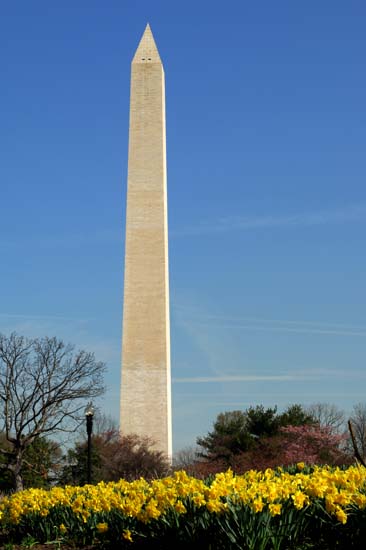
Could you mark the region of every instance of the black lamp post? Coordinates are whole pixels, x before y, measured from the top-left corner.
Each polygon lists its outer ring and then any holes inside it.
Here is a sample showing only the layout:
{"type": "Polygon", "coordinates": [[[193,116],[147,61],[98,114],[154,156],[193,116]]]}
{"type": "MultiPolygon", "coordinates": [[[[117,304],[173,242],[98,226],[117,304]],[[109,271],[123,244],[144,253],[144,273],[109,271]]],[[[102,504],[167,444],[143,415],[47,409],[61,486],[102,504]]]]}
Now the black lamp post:
{"type": "Polygon", "coordinates": [[[94,408],[91,402],[89,402],[85,409],[86,424],[87,436],[87,483],[90,484],[91,482],[91,437],[92,433],[93,423],[94,408]]]}

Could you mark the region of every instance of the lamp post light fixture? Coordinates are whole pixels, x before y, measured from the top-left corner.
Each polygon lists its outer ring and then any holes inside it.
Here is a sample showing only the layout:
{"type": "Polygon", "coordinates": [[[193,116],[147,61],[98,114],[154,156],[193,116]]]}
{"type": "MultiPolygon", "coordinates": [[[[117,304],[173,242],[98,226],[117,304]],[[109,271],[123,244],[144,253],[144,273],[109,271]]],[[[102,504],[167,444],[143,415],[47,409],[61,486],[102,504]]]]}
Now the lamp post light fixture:
{"type": "Polygon", "coordinates": [[[90,484],[91,482],[91,438],[93,425],[94,407],[90,401],[85,408],[86,425],[87,435],[87,483],[90,484]]]}

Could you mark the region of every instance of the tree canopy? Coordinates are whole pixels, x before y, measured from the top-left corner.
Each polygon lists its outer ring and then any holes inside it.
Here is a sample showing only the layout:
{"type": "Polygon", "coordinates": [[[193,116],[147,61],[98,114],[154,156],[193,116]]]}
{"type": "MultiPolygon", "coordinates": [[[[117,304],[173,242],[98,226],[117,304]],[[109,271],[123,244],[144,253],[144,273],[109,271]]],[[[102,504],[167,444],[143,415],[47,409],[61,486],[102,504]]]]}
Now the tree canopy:
{"type": "Polygon", "coordinates": [[[86,401],[95,398],[104,392],[103,380],[104,363],[96,361],[94,354],[83,350],[75,351],[74,347],[54,337],[49,337],[29,339],[14,333],[8,337],[0,333],[0,428],[5,444],[0,447],[4,462],[0,466],[11,472],[16,490],[23,489],[22,469],[26,450],[39,438],[48,436],[60,431],[73,431],[77,425],[85,406],[86,401]]]}
{"type": "Polygon", "coordinates": [[[196,461],[191,470],[203,476],[222,470],[230,466],[234,471],[240,473],[252,468],[261,469],[292,464],[298,461],[305,461],[309,464],[318,463],[327,463],[337,465],[350,463],[352,458],[345,448],[346,434],[340,434],[330,425],[322,425],[316,416],[299,404],[289,405],[284,412],[278,413],[276,407],[266,408],[262,405],[247,408],[243,411],[232,411],[219,414],[213,426],[213,430],[203,437],[198,437],[197,442],[201,449],[199,453],[201,460],[196,461]]]}
{"type": "Polygon", "coordinates": [[[258,438],[269,437],[276,435],[278,433],[281,426],[293,425],[295,426],[315,423],[314,419],[305,411],[301,405],[296,404],[290,406],[281,414],[277,414],[277,407],[270,408],[266,408],[262,405],[250,407],[243,411],[239,410],[221,413],[218,415],[213,427],[213,431],[209,432],[206,436],[197,438],[197,444],[203,449],[199,454],[205,458],[228,460],[233,456],[241,452],[246,452],[253,448],[258,438]]]}
{"type": "MultiPolygon", "coordinates": [[[[142,477],[150,479],[166,475],[169,469],[169,465],[162,452],[153,449],[152,442],[149,438],[143,437],[133,434],[122,436],[118,429],[112,429],[106,432],[96,434],[92,436],[92,454],[91,458],[92,466],[92,482],[107,481],[116,481],[121,478],[132,480],[142,477]]],[[[86,439],[77,442],[73,449],[69,449],[65,459],[65,463],[60,478],[61,484],[80,485],[86,484],[87,444],[86,439]]]]}

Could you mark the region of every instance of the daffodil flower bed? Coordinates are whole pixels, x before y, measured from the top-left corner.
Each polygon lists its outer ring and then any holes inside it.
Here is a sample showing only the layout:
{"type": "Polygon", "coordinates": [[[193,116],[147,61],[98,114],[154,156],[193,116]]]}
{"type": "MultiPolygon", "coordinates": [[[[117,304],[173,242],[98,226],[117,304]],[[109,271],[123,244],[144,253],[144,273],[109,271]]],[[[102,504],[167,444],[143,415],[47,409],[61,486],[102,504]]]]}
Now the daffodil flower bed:
{"type": "Polygon", "coordinates": [[[98,543],[115,548],[226,548],[257,550],[287,550],[291,548],[315,548],[322,541],[320,548],[340,548],[341,541],[347,541],[347,548],[355,547],[366,535],[366,468],[355,466],[345,469],[322,467],[309,468],[300,463],[292,469],[284,470],[249,471],[244,475],[235,475],[230,471],[218,474],[206,482],[189,476],[184,472],[177,472],[170,477],[150,482],[142,479],[130,483],[123,480],[113,483],[102,483],[80,487],[55,487],[51,490],[31,489],[4,498],[0,503],[1,531],[11,540],[19,540],[28,535],[40,542],[64,540],[77,545],[98,543]]]}

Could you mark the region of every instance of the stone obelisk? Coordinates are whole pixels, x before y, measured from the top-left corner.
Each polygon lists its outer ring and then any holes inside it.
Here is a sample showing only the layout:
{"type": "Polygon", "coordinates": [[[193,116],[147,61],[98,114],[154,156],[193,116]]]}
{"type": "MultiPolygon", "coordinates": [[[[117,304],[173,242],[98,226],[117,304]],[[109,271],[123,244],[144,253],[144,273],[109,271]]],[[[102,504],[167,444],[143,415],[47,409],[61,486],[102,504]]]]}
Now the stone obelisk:
{"type": "Polygon", "coordinates": [[[166,167],[165,96],[164,69],[150,28],[148,24],[132,61],[131,74],[129,144],[126,222],[122,358],[121,397],[121,433],[148,436],[155,442],[155,448],[170,458],[172,451],[169,303],[168,250],[166,167]]]}

